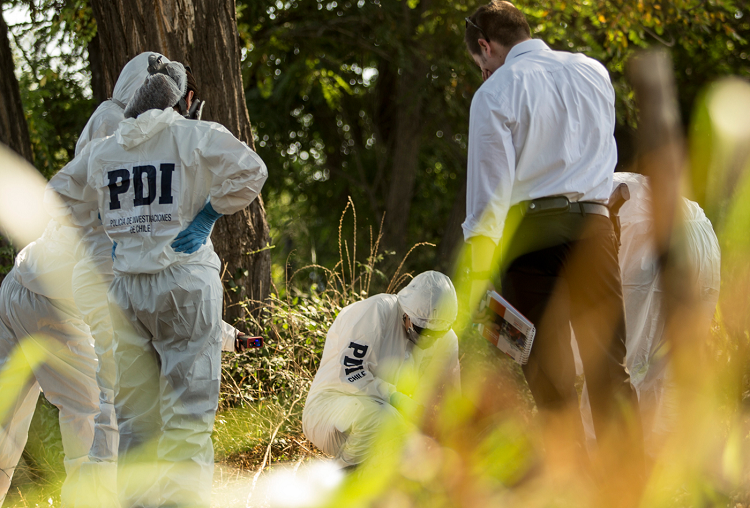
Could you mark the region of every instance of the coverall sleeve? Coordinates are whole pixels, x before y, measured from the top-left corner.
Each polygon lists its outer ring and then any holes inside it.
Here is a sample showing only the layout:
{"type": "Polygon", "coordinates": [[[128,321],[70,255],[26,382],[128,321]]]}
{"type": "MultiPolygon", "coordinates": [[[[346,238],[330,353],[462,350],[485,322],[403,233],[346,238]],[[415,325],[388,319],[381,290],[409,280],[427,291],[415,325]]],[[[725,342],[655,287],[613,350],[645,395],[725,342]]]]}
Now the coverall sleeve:
{"type": "Polygon", "coordinates": [[[462,225],[465,241],[475,236],[486,236],[498,244],[502,235],[505,220],[510,207],[512,187],[515,178],[516,156],[512,138],[511,121],[504,112],[511,110],[503,106],[499,99],[480,89],[471,101],[467,175],[467,189],[466,220],[462,225]]]}
{"type": "Polygon", "coordinates": [[[374,373],[374,367],[378,364],[375,355],[375,346],[368,337],[356,337],[347,341],[347,343],[339,354],[339,379],[344,390],[355,394],[372,396],[385,402],[389,402],[390,397],[396,390],[395,386],[378,377],[374,373]]]}
{"type": "Polygon", "coordinates": [[[62,224],[83,227],[91,227],[100,223],[98,216],[98,202],[96,190],[88,184],[88,167],[92,143],[89,143],[84,150],[56,174],[52,178],[48,183],[45,195],[45,207],[52,217],[62,224]]]}
{"type": "Polygon", "coordinates": [[[222,351],[227,352],[235,352],[235,342],[238,334],[238,330],[223,320],[221,323],[222,335],[222,351]]]}
{"type": "Polygon", "coordinates": [[[215,211],[225,215],[232,214],[246,207],[258,196],[268,175],[266,165],[258,155],[247,145],[236,138],[224,128],[218,125],[210,129],[201,139],[196,149],[203,162],[213,175],[210,190],[210,202],[215,211]]]}

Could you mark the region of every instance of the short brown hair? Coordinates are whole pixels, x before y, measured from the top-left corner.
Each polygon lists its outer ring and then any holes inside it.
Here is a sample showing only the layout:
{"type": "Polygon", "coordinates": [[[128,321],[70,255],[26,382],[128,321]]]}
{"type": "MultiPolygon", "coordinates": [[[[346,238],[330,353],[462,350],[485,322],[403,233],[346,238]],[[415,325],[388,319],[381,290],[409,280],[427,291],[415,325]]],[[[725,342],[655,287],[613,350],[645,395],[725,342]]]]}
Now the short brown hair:
{"type": "Polygon", "coordinates": [[[471,21],[466,23],[465,42],[469,51],[473,54],[481,54],[481,49],[477,39],[488,39],[507,47],[511,47],[521,41],[531,37],[530,27],[524,15],[511,2],[494,0],[487,5],[479,7],[475,13],[468,18],[471,21]]]}
{"type": "Polygon", "coordinates": [[[185,67],[187,78],[187,87],[184,98],[186,98],[190,91],[194,91],[194,99],[199,97],[199,91],[197,83],[193,74],[190,67],[186,65],[185,67]]]}

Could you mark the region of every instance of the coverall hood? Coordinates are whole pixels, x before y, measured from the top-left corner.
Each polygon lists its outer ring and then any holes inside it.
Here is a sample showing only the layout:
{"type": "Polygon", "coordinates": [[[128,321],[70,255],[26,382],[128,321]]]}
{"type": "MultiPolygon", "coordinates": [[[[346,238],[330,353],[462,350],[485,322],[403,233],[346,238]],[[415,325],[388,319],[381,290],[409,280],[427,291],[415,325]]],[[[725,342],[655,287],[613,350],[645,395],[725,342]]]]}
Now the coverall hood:
{"type": "Polygon", "coordinates": [[[112,99],[101,103],[91,117],[82,131],[76,144],[75,155],[79,155],[91,141],[112,135],[116,130],[119,124],[124,118],[124,107],[131,99],[136,90],[142,85],[148,75],[148,57],[153,53],[145,52],[136,56],[123,67],[114,88],[112,99]]]}
{"type": "Polygon", "coordinates": [[[167,127],[182,117],[170,108],[162,110],[155,109],[149,110],[135,118],[127,119],[121,122],[120,127],[116,133],[117,142],[124,148],[129,150],[137,146],[150,139],[167,127]]]}
{"type": "Polygon", "coordinates": [[[150,52],[144,52],[131,59],[123,68],[119,76],[113,91],[112,98],[124,104],[129,102],[138,88],[142,85],[148,75],[148,57],[154,53],[150,52]]]}
{"type": "Polygon", "coordinates": [[[435,271],[426,271],[417,276],[403,289],[397,294],[399,304],[403,310],[410,318],[413,324],[421,328],[440,331],[449,329],[457,317],[457,296],[452,283],[446,275],[435,271]]]}

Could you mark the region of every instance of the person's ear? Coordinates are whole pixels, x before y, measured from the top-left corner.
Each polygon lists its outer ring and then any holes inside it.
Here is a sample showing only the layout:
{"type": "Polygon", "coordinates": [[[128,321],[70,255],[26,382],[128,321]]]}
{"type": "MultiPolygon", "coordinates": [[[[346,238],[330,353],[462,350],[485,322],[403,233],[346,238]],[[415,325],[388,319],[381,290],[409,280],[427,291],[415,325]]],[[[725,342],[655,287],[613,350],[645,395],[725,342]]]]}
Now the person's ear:
{"type": "Polygon", "coordinates": [[[480,47],[483,52],[483,56],[488,57],[490,57],[492,52],[492,48],[488,41],[484,39],[478,39],[478,43],[480,47]]]}
{"type": "Polygon", "coordinates": [[[187,95],[186,100],[187,107],[190,108],[194,98],[194,92],[193,90],[189,90],[187,95]]]}

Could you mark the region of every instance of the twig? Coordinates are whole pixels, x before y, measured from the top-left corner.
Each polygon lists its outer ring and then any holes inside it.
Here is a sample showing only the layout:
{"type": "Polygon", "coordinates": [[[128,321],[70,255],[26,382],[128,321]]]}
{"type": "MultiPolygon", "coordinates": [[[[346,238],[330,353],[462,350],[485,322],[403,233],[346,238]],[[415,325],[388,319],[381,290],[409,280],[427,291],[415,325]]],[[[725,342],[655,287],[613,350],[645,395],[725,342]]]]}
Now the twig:
{"type": "Polygon", "coordinates": [[[343,257],[342,246],[342,235],[343,223],[346,212],[351,204],[348,201],[341,216],[338,233],[338,241],[340,258],[340,262],[342,266],[342,270],[343,290],[346,286],[345,281],[345,266],[343,257]]]}
{"type": "Polygon", "coordinates": [[[420,246],[425,245],[435,247],[435,244],[428,242],[421,242],[414,245],[407,253],[402,260],[396,271],[393,276],[386,290],[386,293],[391,293],[392,289],[394,289],[399,286],[393,284],[395,280],[397,282],[401,279],[397,277],[406,260],[414,249],[420,246]]]}

